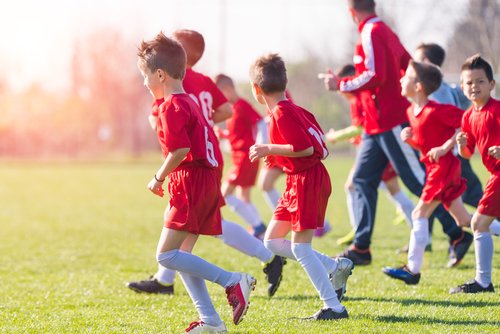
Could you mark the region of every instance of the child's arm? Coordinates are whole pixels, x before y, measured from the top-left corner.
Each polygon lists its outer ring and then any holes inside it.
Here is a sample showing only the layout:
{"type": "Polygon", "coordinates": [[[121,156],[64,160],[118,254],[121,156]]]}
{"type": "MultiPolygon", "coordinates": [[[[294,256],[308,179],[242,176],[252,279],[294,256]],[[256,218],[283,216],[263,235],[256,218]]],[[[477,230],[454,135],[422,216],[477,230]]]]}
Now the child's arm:
{"type": "Polygon", "coordinates": [[[290,157],[303,157],[312,155],[314,152],[313,145],[303,150],[299,151],[293,151],[292,145],[288,144],[257,144],[250,147],[249,153],[249,157],[252,163],[253,162],[263,157],[270,155],[274,155],[290,157]]]}
{"type": "Polygon", "coordinates": [[[347,140],[355,137],[361,134],[362,132],[362,127],[360,126],[350,125],[352,126],[347,127],[343,129],[339,130],[330,129],[325,136],[326,140],[332,143],[337,143],[335,142],[347,140]]]}
{"type": "Polygon", "coordinates": [[[412,140],[413,134],[411,127],[406,127],[404,128],[403,128],[400,135],[401,139],[412,147],[417,150],[420,150],[417,144],[412,140]]]}
{"type": "Polygon", "coordinates": [[[175,151],[169,153],[166,158],[162,165],[156,173],[154,177],[148,184],[148,189],[155,194],[163,198],[164,192],[162,186],[165,179],[175,168],[179,166],[179,165],[190,150],[190,148],[180,148],[175,151]]]}
{"type": "Polygon", "coordinates": [[[212,115],[212,119],[214,123],[219,123],[224,121],[228,119],[232,116],[233,112],[232,105],[228,102],[226,102],[214,110],[212,115]]]}
{"type": "Polygon", "coordinates": [[[488,154],[496,158],[496,159],[500,159],[500,146],[490,146],[492,147],[488,148],[488,154]]]}
{"type": "Polygon", "coordinates": [[[467,146],[467,134],[464,132],[459,132],[456,137],[456,141],[458,146],[458,152],[463,158],[468,159],[472,156],[472,152],[470,150],[467,146]]]}
{"type": "Polygon", "coordinates": [[[430,149],[428,153],[427,154],[428,159],[429,158],[430,162],[433,162],[437,163],[438,162],[440,157],[444,156],[447,153],[454,147],[456,140],[456,138],[460,130],[458,128],[457,130],[453,136],[440,146],[430,149]]]}
{"type": "Polygon", "coordinates": [[[155,132],[156,130],[158,119],[158,117],[154,115],[150,114],[148,117],[148,121],[151,127],[155,132]]]}

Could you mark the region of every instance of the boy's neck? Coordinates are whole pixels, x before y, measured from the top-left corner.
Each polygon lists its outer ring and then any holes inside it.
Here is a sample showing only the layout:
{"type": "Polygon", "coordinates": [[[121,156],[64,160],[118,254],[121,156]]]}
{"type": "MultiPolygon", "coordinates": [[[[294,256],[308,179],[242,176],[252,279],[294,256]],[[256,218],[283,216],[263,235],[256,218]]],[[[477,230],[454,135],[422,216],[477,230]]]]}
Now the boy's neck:
{"type": "Polygon", "coordinates": [[[418,93],[413,97],[411,99],[412,101],[416,108],[422,109],[427,103],[428,101],[428,96],[422,93],[418,93]]]}
{"type": "Polygon", "coordinates": [[[480,110],[488,103],[491,97],[492,96],[488,96],[488,98],[487,99],[483,101],[477,102],[472,101],[472,103],[475,109],[480,110]]]}
{"type": "Polygon", "coordinates": [[[285,95],[285,92],[280,92],[271,94],[267,95],[264,95],[264,97],[267,107],[270,112],[275,108],[278,103],[284,100],[288,100],[287,99],[285,95]]]}
{"type": "Polygon", "coordinates": [[[185,93],[185,91],[182,84],[182,80],[172,80],[169,85],[165,85],[164,87],[164,91],[165,97],[169,96],[173,94],[178,94],[185,93]]]}

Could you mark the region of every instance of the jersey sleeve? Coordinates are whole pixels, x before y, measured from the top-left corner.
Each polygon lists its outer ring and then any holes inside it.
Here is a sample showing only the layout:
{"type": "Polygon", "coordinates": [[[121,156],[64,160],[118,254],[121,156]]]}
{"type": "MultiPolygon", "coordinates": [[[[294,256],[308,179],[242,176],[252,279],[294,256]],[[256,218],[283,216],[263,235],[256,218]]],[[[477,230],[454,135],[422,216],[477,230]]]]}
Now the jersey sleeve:
{"type": "Polygon", "coordinates": [[[457,129],[461,127],[461,122],[464,112],[464,111],[454,106],[450,105],[445,105],[447,106],[437,113],[438,116],[441,123],[454,128],[457,129]]]}
{"type": "Polygon", "coordinates": [[[225,103],[228,102],[226,98],[220,90],[216,85],[211,79],[207,77],[206,80],[206,84],[208,89],[212,96],[213,101],[212,103],[212,107],[214,110],[218,108],[225,103]]]}
{"type": "Polygon", "coordinates": [[[169,152],[172,152],[181,148],[191,148],[191,142],[187,127],[189,119],[189,113],[180,106],[171,104],[166,109],[164,113],[160,113],[161,120],[164,125],[164,137],[165,145],[169,152]]]}
{"type": "Polygon", "coordinates": [[[279,131],[285,142],[292,146],[292,151],[296,152],[301,151],[313,146],[310,135],[306,133],[304,129],[293,118],[285,116],[280,116],[276,122],[279,131]]]}
{"type": "Polygon", "coordinates": [[[467,143],[466,147],[468,148],[471,153],[474,153],[474,149],[476,144],[476,140],[471,130],[469,116],[470,118],[470,112],[466,112],[463,117],[461,123],[461,128],[464,133],[466,133],[467,137],[467,143]]]}

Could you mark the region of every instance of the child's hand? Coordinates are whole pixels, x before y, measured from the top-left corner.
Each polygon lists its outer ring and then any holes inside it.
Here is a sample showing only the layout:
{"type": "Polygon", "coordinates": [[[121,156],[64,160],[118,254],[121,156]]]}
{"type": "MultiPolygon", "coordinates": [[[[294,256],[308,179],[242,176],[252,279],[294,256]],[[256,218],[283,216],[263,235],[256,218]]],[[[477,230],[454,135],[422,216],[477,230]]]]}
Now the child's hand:
{"type": "Polygon", "coordinates": [[[406,127],[402,129],[400,136],[403,141],[406,142],[412,138],[413,137],[413,133],[411,127],[406,127]]]}
{"type": "Polygon", "coordinates": [[[488,154],[496,158],[496,159],[500,159],[500,146],[491,146],[488,150],[488,154]]]}
{"type": "Polygon", "coordinates": [[[428,157],[430,162],[432,163],[436,163],[438,162],[440,157],[444,156],[444,155],[448,152],[441,147],[435,147],[428,151],[427,156],[428,157]]]}
{"type": "Polygon", "coordinates": [[[338,90],[337,86],[338,82],[338,77],[329,69],[327,69],[327,73],[319,73],[318,75],[318,79],[322,79],[324,82],[325,89],[330,91],[334,91],[338,90]]]}
{"type": "Polygon", "coordinates": [[[464,132],[459,132],[456,137],[456,141],[458,146],[461,147],[463,147],[467,145],[467,134],[464,132]]]}
{"type": "Polygon", "coordinates": [[[164,191],[162,186],[163,184],[163,182],[158,182],[155,176],[148,184],[148,189],[154,194],[160,197],[163,197],[164,195],[164,191]]]}
{"type": "Polygon", "coordinates": [[[327,141],[333,144],[337,143],[336,142],[336,138],[335,131],[333,128],[330,128],[328,132],[326,133],[325,137],[327,141]]]}
{"type": "Polygon", "coordinates": [[[259,159],[268,155],[269,155],[269,149],[268,145],[264,144],[256,144],[252,146],[251,146],[249,150],[249,157],[251,161],[252,162],[253,162],[259,159]]]}

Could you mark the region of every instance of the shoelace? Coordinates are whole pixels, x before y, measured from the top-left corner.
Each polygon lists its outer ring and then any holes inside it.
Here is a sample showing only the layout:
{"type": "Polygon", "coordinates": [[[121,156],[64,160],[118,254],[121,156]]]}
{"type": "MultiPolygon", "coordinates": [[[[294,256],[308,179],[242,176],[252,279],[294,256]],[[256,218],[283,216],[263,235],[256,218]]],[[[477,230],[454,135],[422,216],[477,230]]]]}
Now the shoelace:
{"type": "Polygon", "coordinates": [[[184,330],[187,332],[188,332],[193,329],[199,326],[204,324],[204,322],[202,321],[195,321],[191,323],[190,323],[188,327],[184,330]]]}

